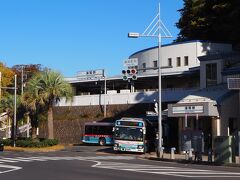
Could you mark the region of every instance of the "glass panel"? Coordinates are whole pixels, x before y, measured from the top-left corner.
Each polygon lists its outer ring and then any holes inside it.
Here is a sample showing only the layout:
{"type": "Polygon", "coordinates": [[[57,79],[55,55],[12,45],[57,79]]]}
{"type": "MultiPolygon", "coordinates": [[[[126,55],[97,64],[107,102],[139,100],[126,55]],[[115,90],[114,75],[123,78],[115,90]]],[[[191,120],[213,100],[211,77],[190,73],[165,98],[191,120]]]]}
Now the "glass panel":
{"type": "Polygon", "coordinates": [[[146,69],[146,63],[144,63],[142,64],[143,70],[143,72],[146,72],[145,67],[146,69]]]}
{"type": "Polygon", "coordinates": [[[181,66],[181,58],[179,57],[177,57],[177,67],[181,66]]]}
{"type": "Polygon", "coordinates": [[[117,129],[116,127],[115,134],[115,139],[121,140],[138,141],[143,141],[143,132],[142,128],[138,128],[124,127],[118,127],[117,129]]]}
{"type": "Polygon", "coordinates": [[[92,134],[92,126],[85,126],[85,134],[92,134]]]}
{"type": "Polygon", "coordinates": [[[188,56],[184,56],[184,65],[187,66],[188,66],[188,56]]]}
{"type": "Polygon", "coordinates": [[[168,58],[168,66],[172,66],[172,58],[168,58]]]}
{"type": "Polygon", "coordinates": [[[217,64],[215,63],[210,63],[212,64],[207,64],[206,67],[206,85],[207,87],[212,86],[217,84],[217,64]]]}

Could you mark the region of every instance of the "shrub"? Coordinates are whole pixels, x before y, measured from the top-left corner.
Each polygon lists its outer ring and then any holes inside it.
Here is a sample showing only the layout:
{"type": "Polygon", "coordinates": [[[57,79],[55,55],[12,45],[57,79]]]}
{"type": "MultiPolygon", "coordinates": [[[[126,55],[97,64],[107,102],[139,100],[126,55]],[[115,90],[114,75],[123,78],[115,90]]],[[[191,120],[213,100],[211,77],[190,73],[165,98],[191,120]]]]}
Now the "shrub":
{"type": "Polygon", "coordinates": [[[8,146],[12,145],[12,140],[10,139],[2,139],[1,141],[0,139],[0,144],[3,144],[4,146],[8,146]]]}
{"type": "MultiPolygon", "coordinates": [[[[46,147],[53,146],[58,144],[58,140],[54,139],[39,139],[35,140],[37,139],[25,138],[21,138],[16,140],[16,146],[19,147],[38,147],[38,148],[42,147],[46,147]]],[[[4,139],[6,140],[2,140],[1,139],[0,144],[2,143],[5,147],[6,146],[12,145],[12,140],[10,139],[4,139]]]]}

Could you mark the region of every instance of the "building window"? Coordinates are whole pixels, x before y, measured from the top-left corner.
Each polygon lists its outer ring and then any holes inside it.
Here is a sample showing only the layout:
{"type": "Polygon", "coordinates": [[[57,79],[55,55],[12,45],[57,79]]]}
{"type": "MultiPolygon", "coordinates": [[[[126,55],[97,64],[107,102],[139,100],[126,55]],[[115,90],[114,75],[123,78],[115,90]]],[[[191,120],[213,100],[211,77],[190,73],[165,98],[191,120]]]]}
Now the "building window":
{"type": "Polygon", "coordinates": [[[172,58],[168,58],[168,66],[171,67],[172,65],[172,58]]]}
{"type": "Polygon", "coordinates": [[[153,67],[155,68],[159,67],[157,65],[157,61],[153,61],[153,67]]]}
{"type": "Polygon", "coordinates": [[[206,64],[206,85],[207,87],[212,86],[217,84],[217,65],[216,63],[212,63],[210,64],[206,64]]]}
{"type": "Polygon", "coordinates": [[[188,66],[189,64],[188,56],[184,56],[184,66],[188,66]]]}
{"type": "Polygon", "coordinates": [[[181,66],[181,58],[179,57],[177,57],[177,62],[176,66],[179,67],[181,66]]]}
{"type": "Polygon", "coordinates": [[[146,72],[146,63],[142,63],[143,72],[146,72]]]}

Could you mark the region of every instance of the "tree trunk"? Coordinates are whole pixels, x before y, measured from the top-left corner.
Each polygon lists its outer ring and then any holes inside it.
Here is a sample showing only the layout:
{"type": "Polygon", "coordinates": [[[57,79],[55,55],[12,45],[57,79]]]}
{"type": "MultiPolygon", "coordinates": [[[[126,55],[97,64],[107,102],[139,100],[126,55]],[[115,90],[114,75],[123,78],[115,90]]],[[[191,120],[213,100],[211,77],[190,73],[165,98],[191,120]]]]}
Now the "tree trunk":
{"type": "Polygon", "coordinates": [[[54,139],[53,130],[53,108],[50,106],[48,110],[48,139],[54,139]]]}
{"type": "Polygon", "coordinates": [[[32,134],[32,139],[36,139],[37,137],[37,128],[32,126],[32,132],[31,130],[32,134]]]}

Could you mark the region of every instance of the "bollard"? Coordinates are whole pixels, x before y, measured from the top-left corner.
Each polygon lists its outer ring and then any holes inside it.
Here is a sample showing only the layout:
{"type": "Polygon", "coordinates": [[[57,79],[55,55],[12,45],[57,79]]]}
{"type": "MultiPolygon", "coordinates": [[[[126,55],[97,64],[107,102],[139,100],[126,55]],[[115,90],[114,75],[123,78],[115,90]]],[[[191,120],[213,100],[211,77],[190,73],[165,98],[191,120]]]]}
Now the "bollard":
{"type": "Polygon", "coordinates": [[[3,151],[4,150],[4,146],[1,142],[0,144],[0,151],[3,151]]]}
{"type": "Polygon", "coordinates": [[[210,148],[208,151],[208,162],[212,162],[212,150],[210,148]]]}
{"type": "Polygon", "coordinates": [[[164,156],[164,147],[161,147],[160,152],[160,157],[163,158],[164,156]]]}
{"type": "Polygon", "coordinates": [[[186,151],[188,150],[184,151],[185,155],[185,160],[188,160],[188,151],[186,151]]]}
{"type": "Polygon", "coordinates": [[[189,153],[189,159],[187,160],[192,160],[192,155],[193,157],[192,153],[194,149],[190,148],[189,153]]]}
{"type": "Polygon", "coordinates": [[[174,157],[175,154],[175,152],[176,148],[174,147],[173,147],[171,149],[170,159],[175,159],[175,155],[174,157]]]}

